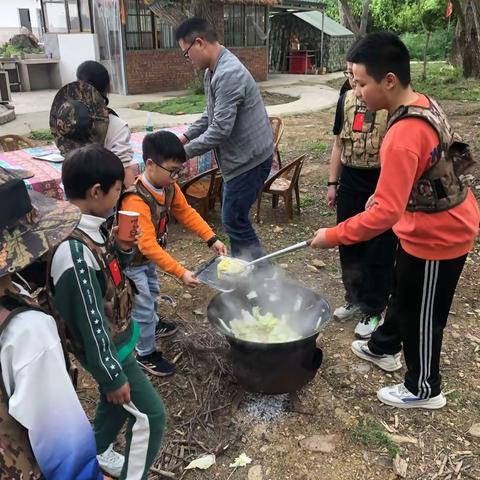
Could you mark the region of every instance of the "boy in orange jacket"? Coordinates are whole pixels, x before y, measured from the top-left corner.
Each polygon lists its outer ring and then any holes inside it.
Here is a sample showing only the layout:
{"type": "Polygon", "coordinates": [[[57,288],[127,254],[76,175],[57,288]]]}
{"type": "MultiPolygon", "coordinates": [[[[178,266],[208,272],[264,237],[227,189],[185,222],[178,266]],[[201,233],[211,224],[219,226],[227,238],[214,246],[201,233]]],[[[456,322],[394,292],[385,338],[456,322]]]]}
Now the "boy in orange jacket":
{"type": "Polygon", "coordinates": [[[140,338],[137,344],[137,360],[142,368],[151,374],[157,376],[165,376],[173,374],[175,370],[174,366],[162,357],[162,353],[156,351],[156,340],[173,334],[176,330],[176,326],[157,313],[157,298],[160,292],[156,271],[156,266],[177,277],[185,284],[192,287],[197,285],[198,281],[191,272],[182,266],[166,251],[169,218],[172,213],[177,220],[207,243],[217,254],[227,255],[227,248],[217,237],[210,227],[194,209],[188,204],[180,188],[176,183],[186,159],[184,148],[179,139],[172,132],[160,131],[148,135],[144,138],[142,146],[145,165],[145,172],[137,178],[134,190],[126,193],[121,201],[120,209],[140,213],[139,222],[142,234],[138,244],[139,253],[126,271],[127,275],[134,281],[138,289],[132,314],[133,319],[137,322],[140,328],[140,338]]]}
{"type": "MultiPolygon", "coordinates": [[[[401,369],[400,354],[403,347],[407,370],[403,383],[379,389],[377,396],[381,402],[395,407],[437,409],[446,405],[446,397],[441,393],[440,357],[443,335],[454,293],[466,259],[478,233],[479,213],[477,202],[471,191],[461,178],[461,172],[449,156],[455,153],[450,147],[456,138],[442,109],[435,101],[411,88],[409,51],[395,34],[387,32],[375,32],[359,41],[348,54],[347,61],[352,61],[356,95],[361,97],[371,112],[386,108],[389,113],[387,131],[380,149],[381,170],[375,193],[367,203],[366,210],[332,228],[321,228],[317,232],[311,247],[322,248],[352,244],[371,239],[392,227],[399,240],[394,275],[394,286],[384,322],[373,334],[369,341],[356,341],[352,343],[353,354],[388,371],[401,369]]],[[[462,144],[456,143],[456,148],[463,149],[462,144]]]]}

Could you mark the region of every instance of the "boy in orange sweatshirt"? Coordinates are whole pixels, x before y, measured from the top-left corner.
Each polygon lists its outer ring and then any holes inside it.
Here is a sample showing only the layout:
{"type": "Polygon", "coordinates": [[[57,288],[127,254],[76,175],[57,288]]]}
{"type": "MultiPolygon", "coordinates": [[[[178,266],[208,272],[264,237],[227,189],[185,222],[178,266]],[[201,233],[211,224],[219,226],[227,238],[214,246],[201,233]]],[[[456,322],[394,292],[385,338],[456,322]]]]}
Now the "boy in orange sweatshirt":
{"type": "Polygon", "coordinates": [[[132,313],[132,317],[140,326],[140,338],[137,344],[137,360],[142,368],[151,374],[157,376],[165,376],[173,374],[175,370],[174,366],[162,357],[162,353],[156,351],[156,339],[171,335],[177,330],[173,323],[166,322],[164,317],[157,314],[157,298],[160,292],[156,271],[156,266],[177,277],[185,284],[192,287],[199,283],[192,273],[177,262],[166,250],[169,217],[172,213],[177,220],[207,243],[218,254],[227,255],[227,248],[217,237],[210,227],[194,209],[188,204],[176,181],[179,176],[186,158],[184,147],[178,138],[172,132],[160,131],[148,135],[144,138],[142,146],[145,165],[145,172],[137,178],[134,190],[126,192],[120,203],[120,209],[140,213],[139,222],[142,233],[138,246],[139,252],[126,273],[136,284],[138,291],[132,313]]]}
{"type": "Polygon", "coordinates": [[[445,114],[437,103],[420,93],[414,92],[411,86],[409,51],[397,36],[387,32],[377,32],[367,36],[354,46],[346,58],[352,62],[356,94],[363,99],[369,110],[387,109],[390,115],[386,134],[380,149],[381,171],[375,193],[367,203],[365,211],[331,228],[319,228],[311,246],[315,248],[328,248],[338,245],[348,245],[371,239],[392,227],[400,242],[396,257],[393,292],[388,306],[384,324],[375,331],[369,341],[354,341],[351,350],[359,357],[375,364],[387,372],[401,369],[400,352],[403,348],[407,369],[403,383],[380,389],[377,393],[379,400],[385,404],[402,408],[419,408],[436,409],[445,406],[446,400],[441,391],[441,379],[439,368],[442,339],[454,293],[466,259],[478,233],[479,213],[477,202],[469,188],[465,185],[446,154],[454,136],[445,114]]]}

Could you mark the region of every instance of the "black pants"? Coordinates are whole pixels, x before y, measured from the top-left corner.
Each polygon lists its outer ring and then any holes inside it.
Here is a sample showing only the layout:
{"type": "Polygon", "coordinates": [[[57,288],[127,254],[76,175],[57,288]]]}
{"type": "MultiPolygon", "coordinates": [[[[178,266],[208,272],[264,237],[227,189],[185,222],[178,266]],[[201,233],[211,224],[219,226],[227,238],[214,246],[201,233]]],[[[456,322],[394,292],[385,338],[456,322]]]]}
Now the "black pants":
{"type": "MultiPolygon", "coordinates": [[[[359,305],[363,314],[374,315],[380,314],[386,307],[390,293],[397,239],[392,230],[388,230],[382,234],[368,241],[352,245],[340,245],[339,250],[342,273],[342,278],[346,293],[345,298],[347,302],[359,305]]],[[[368,198],[374,191],[374,185],[371,190],[355,190],[341,182],[337,200],[337,222],[339,223],[363,211],[368,198]]]]}
{"type": "Polygon", "coordinates": [[[407,369],[405,377],[405,386],[410,392],[422,398],[434,397],[441,392],[441,376],[439,372],[440,354],[444,330],[457,284],[463,268],[467,255],[449,260],[425,260],[409,255],[399,246],[396,257],[393,288],[384,323],[373,333],[368,345],[372,352],[378,354],[396,354],[403,348],[407,369]]]}

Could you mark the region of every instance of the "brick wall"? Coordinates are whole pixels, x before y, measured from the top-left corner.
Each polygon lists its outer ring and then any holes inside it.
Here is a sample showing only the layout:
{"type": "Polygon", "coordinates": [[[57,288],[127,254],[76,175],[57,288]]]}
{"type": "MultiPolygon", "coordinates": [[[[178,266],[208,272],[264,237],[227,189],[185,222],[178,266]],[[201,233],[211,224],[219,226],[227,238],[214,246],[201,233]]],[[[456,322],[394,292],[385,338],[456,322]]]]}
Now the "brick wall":
{"type": "MultiPolygon", "coordinates": [[[[128,94],[135,94],[184,89],[194,80],[193,68],[189,61],[182,57],[180,49],[163,49],[157,50],[127,51],[126,58],[128,90],[128,94]]],[[[232,48],[231,50],[249,70],[257,81],[267,80],[267,47],[253,47],[251,48],[232,48]]]]}

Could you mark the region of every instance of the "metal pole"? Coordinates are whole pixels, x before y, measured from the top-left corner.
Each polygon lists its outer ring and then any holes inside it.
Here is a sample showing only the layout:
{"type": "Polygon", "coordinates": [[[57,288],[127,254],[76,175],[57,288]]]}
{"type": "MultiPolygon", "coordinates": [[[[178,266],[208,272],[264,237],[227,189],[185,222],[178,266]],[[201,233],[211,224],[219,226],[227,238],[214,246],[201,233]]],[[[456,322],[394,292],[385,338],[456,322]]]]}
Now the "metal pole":
{"type": "Polygon", "coordinates": [[[322,20],[321,39],[321,57],[320,64],[321,74],[323,74],[324,51],[324,20],[325,12],[325,8],[323,5],[322,10],[322,20]]]}

